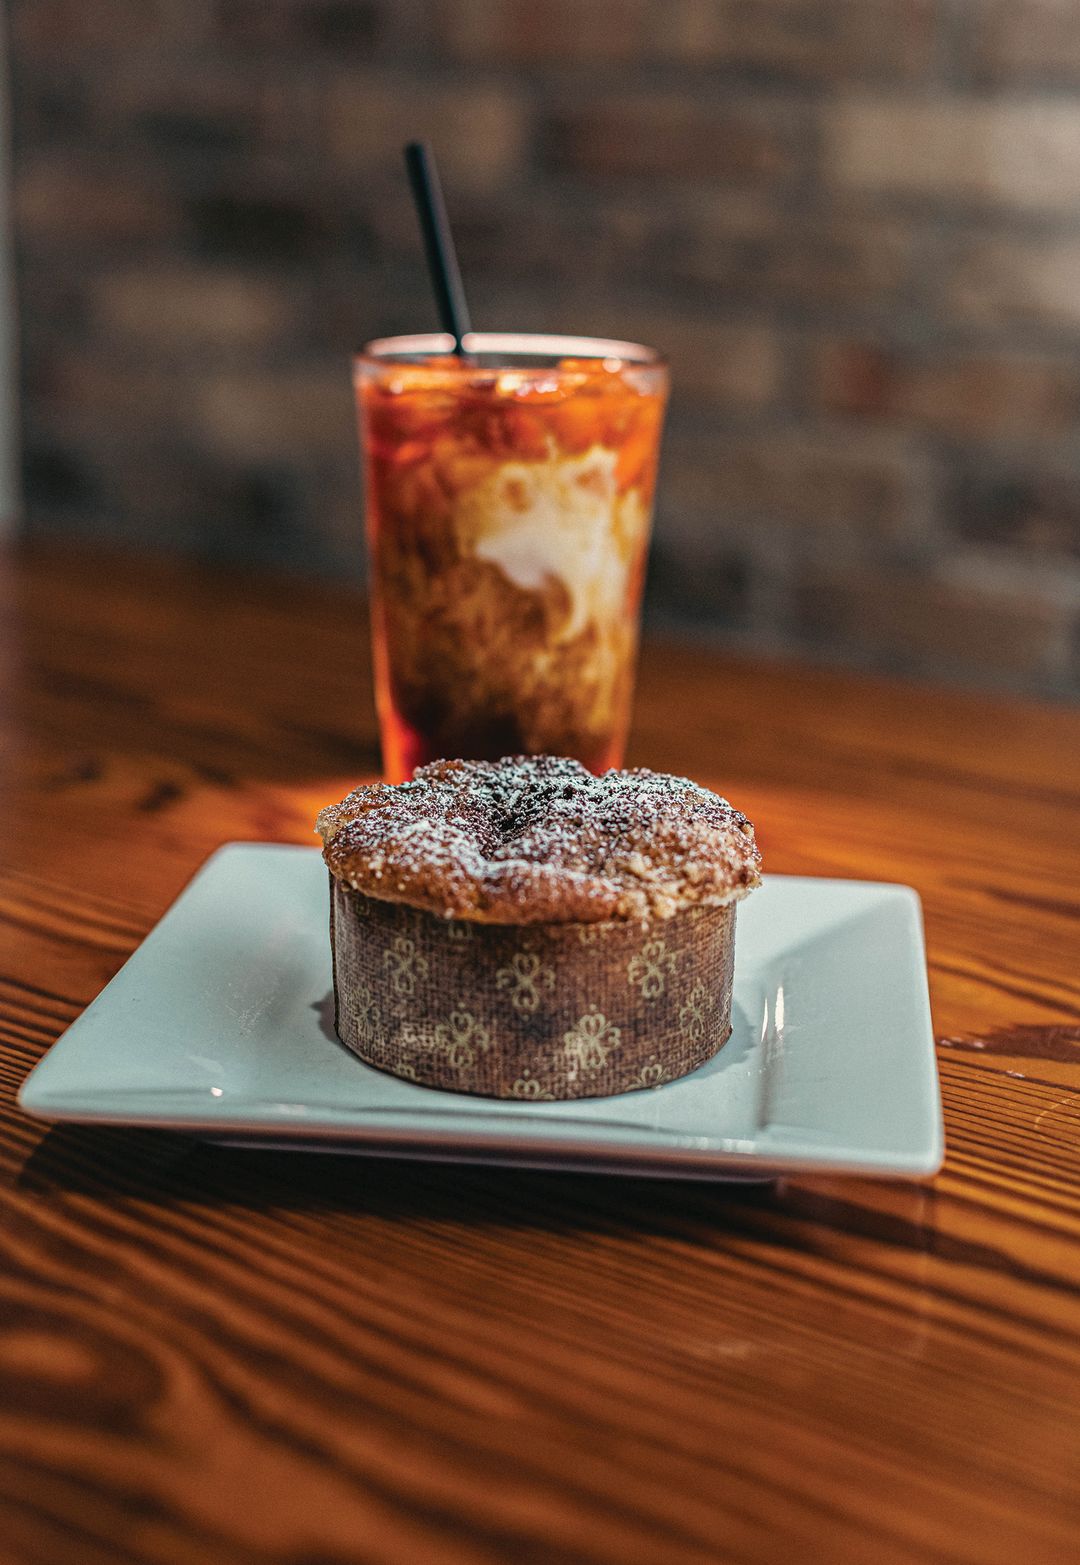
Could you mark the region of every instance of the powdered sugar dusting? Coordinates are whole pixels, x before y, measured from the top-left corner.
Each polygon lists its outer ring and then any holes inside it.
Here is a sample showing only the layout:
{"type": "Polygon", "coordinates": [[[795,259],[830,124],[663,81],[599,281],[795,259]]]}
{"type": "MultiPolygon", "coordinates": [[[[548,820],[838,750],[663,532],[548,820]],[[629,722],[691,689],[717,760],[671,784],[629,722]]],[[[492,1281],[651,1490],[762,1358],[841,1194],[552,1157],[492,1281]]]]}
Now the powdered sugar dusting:
{"type": "Polygon", "coordinates": [[[510,757],[499,761],[439,761],[420,769],[411,783],[360,787],[317,817],[327,865],[337,878],[372,897],[401,902],[449,917],[481,922],[515,924],[668,918],[689,905],[720,906],[738,899],[758,885],[760,858],[749,821],[722,798],[689,780],[641,769],[592,776],[578,761],[556,757],[510,757]]]}

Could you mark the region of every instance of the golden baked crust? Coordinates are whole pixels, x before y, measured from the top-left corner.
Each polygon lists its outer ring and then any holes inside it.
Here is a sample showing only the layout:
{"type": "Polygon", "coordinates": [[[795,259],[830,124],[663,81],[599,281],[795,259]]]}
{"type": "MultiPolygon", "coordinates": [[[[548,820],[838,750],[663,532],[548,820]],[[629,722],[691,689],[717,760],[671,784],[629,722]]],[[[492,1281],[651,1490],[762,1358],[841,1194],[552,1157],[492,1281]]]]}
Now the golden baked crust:
{"type": "Polygon", "coordinates": [[[317,821],[327,865],[336,878],[368,896],[467,921],[516,925],[666,918],[690,906],[721,906],[739,899],[759,884],[760,859],[750,822],[722,798],[688,780],[640,769],[593,776],[575,760],[541,756],[505,758],[498,762],[443,760],[419,769],[412,783],[362,786],[321,812],[317,821]]]}

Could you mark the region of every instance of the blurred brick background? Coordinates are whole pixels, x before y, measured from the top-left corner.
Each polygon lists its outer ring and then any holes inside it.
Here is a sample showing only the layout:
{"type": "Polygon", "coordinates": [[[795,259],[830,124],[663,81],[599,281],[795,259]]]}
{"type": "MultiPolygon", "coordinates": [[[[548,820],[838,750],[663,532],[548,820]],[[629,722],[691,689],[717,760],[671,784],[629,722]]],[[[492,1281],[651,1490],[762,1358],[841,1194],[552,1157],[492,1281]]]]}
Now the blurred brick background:
{"type": "Polygon", "coordinates": [[[641,338],[668,350],[676,379],[649,593],[652,617],[760,647],[1063,694],[1080,690],[1080,4],[1060,0],[11,0],[9,32],[27,516],[33,533],[59,530],[325,572],[362,569],[360,498],[346,350],[367,336],[434,324],[399,159],[407,135],[428,135],[437,145],[477,325],[610,333],[641,338]]]}

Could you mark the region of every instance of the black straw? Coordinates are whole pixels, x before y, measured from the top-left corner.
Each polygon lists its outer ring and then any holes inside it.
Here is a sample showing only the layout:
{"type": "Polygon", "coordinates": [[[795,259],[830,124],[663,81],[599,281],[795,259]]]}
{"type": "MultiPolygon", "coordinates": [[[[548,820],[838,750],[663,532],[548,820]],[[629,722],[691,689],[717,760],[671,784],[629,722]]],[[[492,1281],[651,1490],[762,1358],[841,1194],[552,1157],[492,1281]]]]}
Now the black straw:
{"type": "Polygon", "coordinates": [[[427,142],[410,142],[404,149],[409,180],[421,227],[428,265],[442,329],[454,337],[455,353],[463,354],[463,338],[471,329],[469,314],[434,157],[427,142]]]}

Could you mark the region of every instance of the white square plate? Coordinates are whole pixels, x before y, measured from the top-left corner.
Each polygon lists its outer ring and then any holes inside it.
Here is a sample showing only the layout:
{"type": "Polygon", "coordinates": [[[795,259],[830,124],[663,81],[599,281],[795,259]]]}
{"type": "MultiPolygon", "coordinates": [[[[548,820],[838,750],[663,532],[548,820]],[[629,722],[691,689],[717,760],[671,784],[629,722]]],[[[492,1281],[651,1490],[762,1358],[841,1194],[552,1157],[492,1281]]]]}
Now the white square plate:
{"type": "Polygon", "coordinates": [[[918,897],[899,885],[773,876],[739,908],[732,1036],[714,1060],[686,1078],[651,1090],[569,1103],[514,1103],[439,1092],[388,1076],[362,1064],[334,1038],[326,872],[318,849],[234,842],[215,853],[111,983],[56,1043],[23,1084],[19,1099],[25,1111],[48,1120],[155,1126],[248,1145],[323,1147],[372,1154],[699,1177],[751,1178],[795,1171],[846,1171],[897,1176],[930,1176],[943,1161],[943,1134],[918,897]]]}

